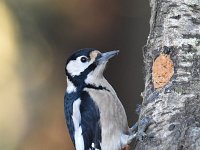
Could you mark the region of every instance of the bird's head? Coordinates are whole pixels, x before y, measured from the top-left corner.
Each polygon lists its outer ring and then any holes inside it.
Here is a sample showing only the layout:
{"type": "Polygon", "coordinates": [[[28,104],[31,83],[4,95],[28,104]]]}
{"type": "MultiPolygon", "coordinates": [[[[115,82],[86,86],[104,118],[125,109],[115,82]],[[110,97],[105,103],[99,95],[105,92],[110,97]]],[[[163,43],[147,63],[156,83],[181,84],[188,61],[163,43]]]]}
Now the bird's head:
{"type": "Polygon", "coordinates": [[[95,49],[89,48],[84,48],[86,49],[81,49],[76,52],[70,56],[66,63],[65,69],[67,77],[69,80],[76,84],[76,83],[78,84],[82,82],[84,82],[84,80],[90,76],[90,77],[98,79],[103,77],[103,72],[107,63],[109,59],[118,54],[119,52],[118,50],[114,51],[111,51],[103,53],[95,49]]]}

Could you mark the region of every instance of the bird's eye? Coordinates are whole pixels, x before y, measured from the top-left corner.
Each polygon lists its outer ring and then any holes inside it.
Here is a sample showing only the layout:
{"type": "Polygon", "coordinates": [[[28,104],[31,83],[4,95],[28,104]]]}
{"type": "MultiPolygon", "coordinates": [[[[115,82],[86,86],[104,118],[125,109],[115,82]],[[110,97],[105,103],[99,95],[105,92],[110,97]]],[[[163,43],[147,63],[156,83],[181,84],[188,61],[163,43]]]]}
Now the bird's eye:
{"type": "Polygon", "coordinates": [[[81,62],[85,63],[87,60],[87,58],[85,57],[81,57],[81,62]]]}

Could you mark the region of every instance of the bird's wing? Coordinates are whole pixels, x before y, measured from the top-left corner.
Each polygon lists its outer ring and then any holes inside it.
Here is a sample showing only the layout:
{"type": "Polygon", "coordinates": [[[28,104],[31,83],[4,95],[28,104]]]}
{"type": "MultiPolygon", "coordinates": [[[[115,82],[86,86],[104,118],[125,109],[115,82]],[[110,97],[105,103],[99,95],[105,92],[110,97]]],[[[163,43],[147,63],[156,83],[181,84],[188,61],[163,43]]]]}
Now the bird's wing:
{"type": "Polygon", "coordinates": [[[72,117],[73,111],[73,93],[71,94],[65,93],[64,100],[64,107],[66,122],[70,136],[73,143],[75,146],[74,133],[74,126],[72,117]]]}
{"type": "Polygon", "coordinates": [[[85,91],[84,90],[81,94],[81,103],[80,107],[81,117],[81,121],[82,133],[84,141],[85,149],[101,149],[100,145],[101,141],[101,134],[100,119],[100,115],[99,110],[94,102],[91,98],[89,94],[85,91]]]}

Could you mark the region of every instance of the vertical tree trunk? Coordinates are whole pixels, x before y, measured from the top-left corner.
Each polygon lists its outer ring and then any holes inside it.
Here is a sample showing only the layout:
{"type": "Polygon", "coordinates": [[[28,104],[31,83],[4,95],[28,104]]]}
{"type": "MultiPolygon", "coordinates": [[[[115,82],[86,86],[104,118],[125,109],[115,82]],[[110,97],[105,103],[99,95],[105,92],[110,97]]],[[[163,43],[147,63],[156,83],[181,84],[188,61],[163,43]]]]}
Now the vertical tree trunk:
{"type": "Polygon", "coordinates": [[[137,141],[136,146],[136,150],[180,150],[184,149],[191,150],[200,150],[200,0],[150,0],[152,11],[150,23],[150,34],[146,45],[144,49],[145,75],[145,89],[143,93],[143,97],[144,99],[140,117],[149,116],[153,118],[156,123],[149,126],[146,132],[148,136],[142,141],[137,141]]]}

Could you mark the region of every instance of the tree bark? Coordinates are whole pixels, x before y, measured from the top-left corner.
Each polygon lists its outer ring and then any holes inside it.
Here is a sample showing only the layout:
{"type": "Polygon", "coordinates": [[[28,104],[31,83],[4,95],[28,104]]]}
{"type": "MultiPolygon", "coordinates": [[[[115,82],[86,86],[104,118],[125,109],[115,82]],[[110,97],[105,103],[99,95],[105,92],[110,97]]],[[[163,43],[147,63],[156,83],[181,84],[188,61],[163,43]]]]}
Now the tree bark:
{"type": "Polygon", "coordinates": [[[142,110],[141,111],[140,118],[147,116],[152,117],[155,123],[149,126],[146,132],[148,136],[142,141],[137,141],[135,149],[138,150],[200,150],[200,0],[150,0],[151,11],[150,28],[150,32],[146,46],[144,48],[145,78],[145,89],[142,94],[143,98],[142,110]]]}

